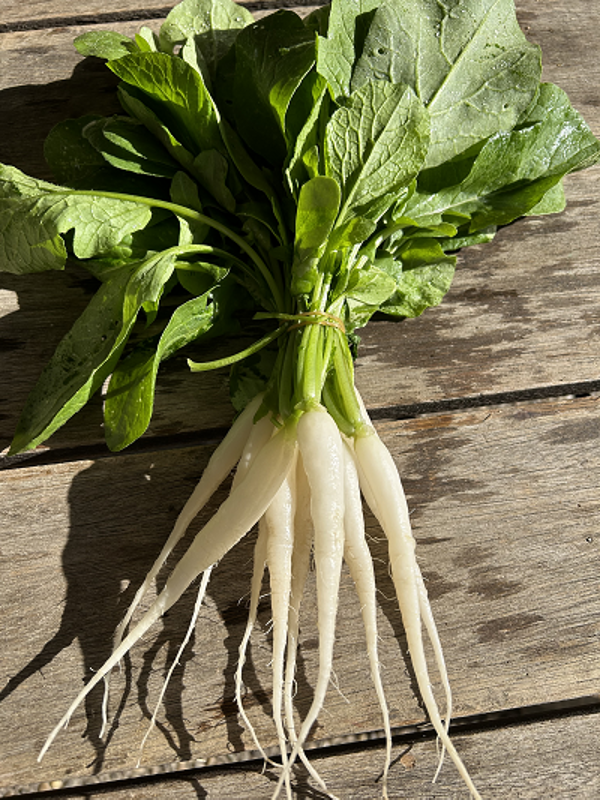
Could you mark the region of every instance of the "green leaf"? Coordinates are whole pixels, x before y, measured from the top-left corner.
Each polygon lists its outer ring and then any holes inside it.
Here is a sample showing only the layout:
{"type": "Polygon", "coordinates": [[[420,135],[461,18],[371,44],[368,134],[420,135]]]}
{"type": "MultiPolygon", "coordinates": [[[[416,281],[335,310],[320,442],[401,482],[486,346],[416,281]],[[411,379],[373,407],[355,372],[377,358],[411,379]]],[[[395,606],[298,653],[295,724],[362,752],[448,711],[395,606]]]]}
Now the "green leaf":
{"type": "Polygon", "coordinates": [[[60,270],[64,268],[67,254],[63,239],[57,232],[56,225],[52,219],[46,219],[42,216],[32,218],[32,202],[28,200],[22,201],[16,199],[0,197],[0,270],[16,274],[32,273],[50,270],[60,270]]]}
{"type": "Polygon", "coordinates": [[[158,45],[158,38],[154,32],[147,26],[142,26],[135,37],[135,42],[141,52],[157,52],[159,48],[158,45]]]}
{"type": "Polygon", "coordinates": [[[225,210],[233,213],[236,205],[235,199],[226,183],[229,165],[227,159],[216,150],[204,150],[194,160],[194,173],[201,184],[225,210]]]}
{"type": "Polygon", "coordinates": [[[203,55],[194,38],[189,38],[182,46],[180,52],[180,57],[201,75],[203,81],[208,90],[212,92],[212,80],[208,65],[205,60],[203,55]]]}
{"type": "Polygon", "coordinates": [[[79,263],[99,280],[103,282],[112,278],[116,271],[125,266],[136,267],[139,262],[144,261],[159,252],[178,245],[179,241],[179,228],[178,219],[167,210],[153,208],[151,220],[144,229],[125,236],[118,244],[94,258],[79,263]]]}
{"type": "Polygon", "coordinates": [[[125,111],[144,125],[150,133],[154,135],[172,157],[188,171],[192,171],[194,156],[174,135],[169,128],[153,110],[148,104],[148,98],[140,91],[133,87],[126,87],[122,83],[118,89],[119,100],[125,111]]]}
{"type": "Polygon", "coordinates": [[[315,61],[315,44],[314,35],[306,29],[299,17],[293,12],[281,10],[262,19],[241,31],[235,42],[235,70],[233,92],[233,108],[238,132],[251,149],[260,154],[271,164],[280,165],[284,162],[288,149],[293,143],[286,140],[286,115],[293,97],[315,61]]]}
{"type": "Polygon", "coordinates": [[[151,110],[185,148],[195,155],[206,149],[224,149],[219,129],[219,117],[211,97],[199,73],[182,59],[162,53],[138,53],[108,63],[109,68],[124,82],[142,91],[151,110]]]}
{"type": "Polygon", "coordinates": [[[132,273],[127,269],[119,271],[112,280],[102,284],[83,313],[59,344],[51,360],[44,370],[26,402],[11,447],[11,454],[30,449],[46,439],[76,413],[100,387],[112,370],[122,351],[139,311],[144,303],[155,302],[173,270],[176,255],[168,253],[155,256],[143,263],[132,273]]]}
{"type": "MultiPolygon", "coordinates": [[[[581,117],[571,106],[564,92],[554,85],[543,84],[532,107],[514,131],[497,133],[487,141],[473,160],[469,171],[462,181],[456,185],[442,186],[444,175],[443,167],[436,170],[436,180],[432,183],[425,172],[420,178],[417,189],[402,213],[427,225],[439,223],[448,213],[459,214],[466,220],[471,219],[469,230],[473,232],[494,225],[506,225],[522,215],[530,213],[553,190],[547,201],[560,210],[561,195],[554,188],[565,174],[594,162],[600,156],[600,145],[581,117]]],[[[456,173],[450,169],[448,177],[453,178],[456,173]]]]}
{"type": "Polygon", "coordinates": [[[330,237],[330,249],[335,250],[350,247],[364,242],[373,235],[377,227],[375,221],[362,217],[358,216],[350,219],[348,223],[337,227],[334,234],[330,237]]]}
{"type": "Polygon", "coordinates": [[[497,230],[496,226],[491,226],[475,233],[469,234],[459,234],[446,238],[442,237],[437,240],[444,252],[455,252],[472,245],[488,243],[494,239],[497,230]]]}
{"type": "Polygon", "coordinates": [[[74,41],[74,45],[76,49],[81,55],[97,57],[107,60],[114,60],[120,58],[138,50],[137,44],[128,37],[116,32],[108,31],[91,31],[78,36],[74,41]]]}
{"type": "Polygon", "coordinates": [[[299,195],[296,216],[294,250],[291,291],[293,295],[308,294],[314,286],[317,280],[319,260],[323,254],[338,213],[341,195],[339,185],[334,179],[318,176],[303,185],[299,195]]]}
{"type": "Polygon", "coordinates": [[[2,267],[5,271],[14,272],[39,271],[43,269],[60,269],[64,263],[65,250],[58,235],[73,231],[72,250],[77,258],[90,258],[106,251],[120,242],[128,234],[143,228],[151,219],[151,209],[146,205],[129,200],[105,197],[63,188],[25,175],[15,168],[0,165],[0,250],[3,254],[2,267]]]}
{"type": "MultiPolygon", "coordinates": [[[[173,202],[180,205],[202,213],[203,209],[199,196],[198,187],[186,173],[179,171],[174,177],[170,189],[170,195],[173,202]]],[[[180,233],[179,244],[202,243],[208,234],[208,226],[204,223],[178,217],[180,226],[180,233]]]]}
{"type": "Polygon", "coordinates": [[[180,167],[155,137],[150,134],[142,123],[127,117],[113,117],[106,119],[101,119],[90,122],[82,131],[83,135],[100,155],[110,164],[119,169],[136,173],[158,177],[172,177],[180,167]]]}
{"type": "Polygon", "coordinates": [[[406,84],[412,87],[429,111],[431,122],[431,140],[426,166],[435,166],[466,150],[473,144],[501,131],[510,130],[533,99],[538,87],[541,69],[539,48],[527,42],[517,22],[513,0],[462,0],[442,3],[437,0],[389,0],[381,4],[374,17],[352,76],[352,90],[374,79],[406,84]]]}
{"type": "Polygon", "coordinates": [[[562,180],[559,183],[555,184],[542,196],[541,200],[526,213],[531,216],[559,213],[566,208],[566,199],[562,180]]]}
{"type": "Polygon", "coordinates": [[[357,328],[364,327],[372,316],[397,289],[397,283],[395,279],[384,271],[375,266],[371,265],[363,269],[355,269],[350,273],[348,285],[344,293],[345,297],[345,317],[344,322],[347,332],[351,333],[357,328]]]}
{"type": "Polygon", "coordinates": [[[156,379],[160,363],[178,350],[196,339],[209,329],[213,320],[213,307],[206,302],[208,297],[204,294],[185,303],[175,309],[156,346],[142,346],[136,349],[126,358],[119,362],[111,377],[104,405],[105,435],[109,448],[113,451],[118,451],[129,445],[145,432],[150,422],[154,401],[156,379]]]}
{"type": "Polygon", "coordinates": [[[549,83],[542,83],[533,103],[519,122],[519,128],[530,126],[535,133],[539,149],[538,159],[530,165],[528,177],[543,175],[562,175],[588,167],[600,161],[600,144],[581,115],[571,105],[566,93],[557,86],[549,83]]]}
{"type": "Polygon", "coordinates": [[[357,56],[356,49],[355,36],[360,16],[368,17],[377,7],[380,0],[332,0],[329,16],[327,39],[319,35],[318,42],[317,69],[319,73],[325,77],[336,99],[349,94],[353,68],[357,56]]]}
{"type": "Polygon", "coordinates": [[[328,108],[329,93],[327,84],[324,78],[316,73],[314,82],[310,84],[312,89],[311,106],[309,113],[305,115],[303,125],[295,137],[293,148],[289,157],[285,173],[291,193],[296,196],[301,186],[307,178],[317,177],[319,169],[319,155],[321,120],[325,117],[325,113],[328,108]]]}
{"type": "Polygon", "coordinates": [[[334,112],[327,126],[325,136],[327,174],[335,179],[342,188],[342,208],[339,219],[342,224],[354,216],[365,216],[376,219],[392,205],[399,194],[417,175],[426,156],[428,139],[428,119],[421,103],[408,87],[381,82],[372,82],[364,85],[349,98],[347,104],[334,112]]]}
{"type": "Polygon", "coordinates": [[[78,188],[86,188],[96,180],[106,169],[106,161],[83,135],[83,131],[89,123],[104,119],[96,115],[88,115],[77,119],[71,119],[63,121],[54,126],[46,138],[44,144],[44,156],[56,180],[63,184],[78,188]]]}
{"type": "Polygon", "coordinates": [[[397,289],[381,307],[381,311],[392,316],[409,317],[416,317],[428,308],[439,304],[450,287],[455,270],[456,258],[445,254],[437,240],[421,238],[407,241],[398,260],[390,267],[385,260],[380,263],[395,280],[397,289]]]}
{"type": "Polygon", "coordinates": [[[230,270],[210,262],[196,260],[190,263],[186,262],[177,262],[176,267],[176,271],[179,282],[186,290],[195,296],[204,295],[227,275],[230,270]]]}
{"type": "Polygon", "coordinates": [[[240,29],[254,22],[253,17],[247,9],[232,0],[183,0],[170,11],[160,30],[160,45],[162,50],[172,53],[175,47],[193,41],[213,77],[216,65],[232,46],[240,29]]]}

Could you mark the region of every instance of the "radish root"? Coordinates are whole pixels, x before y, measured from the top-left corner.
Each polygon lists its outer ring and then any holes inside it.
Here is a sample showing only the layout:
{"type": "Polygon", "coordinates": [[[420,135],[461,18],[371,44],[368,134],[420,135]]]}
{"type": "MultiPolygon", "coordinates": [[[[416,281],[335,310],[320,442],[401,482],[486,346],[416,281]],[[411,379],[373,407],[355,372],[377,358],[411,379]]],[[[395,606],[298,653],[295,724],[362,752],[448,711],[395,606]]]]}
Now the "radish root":
{"type": "Polygon", "coordinates": [[[143,582],[116,633],[112,655],[77,696],[42,748],[39,761],[87,694],[101,680],[107,685],[111,670],[202,573],[194,612],[186,635],[169,670],[141,747],[142,751],[153,726],[169,680],[196,624],[213,566],[258,522],[247,626],[240,644],[234,691],[240,716],[262,758],[279,772],[272,800],[284,791],[288,800],[292,797],[292,771],[298,758],[323,792],[335,798],[305,754],[304,745],[324,705],[332,674],[338,598],[343,560],[348,566],[360,605],[371,677],[382,717],[386,741],[381,796],[388,799],[392,743],[391,725],[380,669],[378,650],[376,587],[373,562],[365,535],[361,493],[387,537],[392,575],[416,679],[425,707],[442,747],[435,781],[446,751],[475,799],[480,796],[448,735],[452,704],[449,681],[440,640],[422,576],[417,564],[407,505],[396,466],[372,425],[357,392],[356,397],[364,424],[351,439],[343,438],[336,423],[324,407],[315,404],[276,427],[268,416],[254,422],[262,398],[257,398],[239,418],[215,452],[156,561],[143,582]],[[272,614],[273,658],[273,718],[282,763],[269,759],[245,710],[243,700],[243,668],[256,619],[265,567],[269,570],[272,614]],[[302,598],[313,555],[316,578],[319,638],[319,667],[311,705],[298,730],[295,722],[294,693],[302,598]],[[160,593],[128,634],[127,628],[152,583],[196,515],[237,463],[237,468],[229,496],[195,537],[168,577],[160,593]],[[445,714],[443,719],[431,687],[422,631],[428,636],[445,696],[445,714]]]}

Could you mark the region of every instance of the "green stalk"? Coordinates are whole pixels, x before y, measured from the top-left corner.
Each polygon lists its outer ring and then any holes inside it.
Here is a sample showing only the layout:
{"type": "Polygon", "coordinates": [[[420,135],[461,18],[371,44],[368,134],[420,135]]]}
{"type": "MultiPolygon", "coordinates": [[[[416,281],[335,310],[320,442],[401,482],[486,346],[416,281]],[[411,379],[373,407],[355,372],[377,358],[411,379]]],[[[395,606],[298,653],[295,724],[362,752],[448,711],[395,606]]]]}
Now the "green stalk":
{"type": "Polygon", "coordinates": [[[356,431],[364,427],[364,423],[354,387],[354,369],[352,359],[345,335],[340,331],[336,329],[339,334],[338,340],[334,349],[333,357],[335,380],[345,416],[356,431]]]}
{"type": "Polygon", "coordinates": [[[106,191],[78,190],[58,190],[54,193],[82,196],[95,196],[132,202],[167,210],[178,216],[205,224],[228,238],[244,251],[257,267],[264,278],[272,294],[276,309],[283,311],[286,307],[281,292],[266,263],[250,245],[240,236],[225,225],[199,212],[181,205],[167,201],[139,196],[106,191]]]}
{"type": "Polygon", "coordinates": [[[292,414],[294,391],[294,358],[296,354],[296,331],[291,331],[286,340],[281,369],[278,378],[278,401],[279,411],[285,420],[292,414]]]}
{"type": "Polygon", "coordinates": [[[199,372],[208,371],[222,367],[231,365],[261,350],[284,333],[288,326],[286,323],[245,349],[231,356],[208,362],[195,362],[190,359],[187,362],[189,367],[192,372],[199,372]]]}

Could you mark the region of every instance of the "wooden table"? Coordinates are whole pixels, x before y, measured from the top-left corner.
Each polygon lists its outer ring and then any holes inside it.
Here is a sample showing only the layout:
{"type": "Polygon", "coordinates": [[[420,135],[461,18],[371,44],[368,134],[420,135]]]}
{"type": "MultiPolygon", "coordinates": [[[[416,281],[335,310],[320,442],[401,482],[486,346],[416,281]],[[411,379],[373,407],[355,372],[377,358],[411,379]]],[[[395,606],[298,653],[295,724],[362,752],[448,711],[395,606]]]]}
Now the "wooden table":
{"type": "MultiPolygon", "coordinates": [[[[600,168],[567,179],[568,209],[559,216],[518,221],[489,245],[463,253],[454,286],[442,305],[409,322],[374,321],[365,332],[356,371],[359,388],[404,476],[423,570],[443,642],[455,698],[455,742],[485,798],[600,797],[600,405],[600,168]]],[[[225,372],[192,377],[177,356],[161,372],[155,417],[146,436],[126,454],[110,455],[102,442],[100,400],[92,403],[32,457],[6,461],[0,476],[0,599],[2,611],[0,670],[0,798],[44,788],[50,798],[268,798],[273,790],[273,773],[264,773],[233,704],[233,672],[244,627],[253,538],[249,537],[218,565],[200,624],[175,676],[137,772],[138,747],[164,675],[186,628],[194,598],[189,592],[133,653],[114,682],[108,737],[100,738],[100,694],[93,693],[40,765],[35,761],[40,746],[81,685],[109,652],[112,632],[210,454],[232,418],[225,372]]],[[[143,24],[158,26],[167,9],[163,0],[3,0],[0,21],[0,160],[46,178],[41,141],[55,121],[90,111],[109,113],[114,107],[111,82],[102,66],[82,60],[69,44],[81,31],[109,27],[131,35],[143,24]]],[[[382,761],[381,724],[369,679],[358,606],[347,574],[343,576],[335,671],[339,692],[332,686],[311,743],[315,765],[341,798],[376,798],[382,761]]],[[[90,297],[90,282],[70,272],[29,277],[2,276],[0,287],[0,450],[8,444],[23,403],[43,364],[90,297]]],[[[380,591],[381,657],[396,738],[390,797],[461,798],[467,794],[450,763],[432,787],[437,750],[416,695],[379,532],[369,520],[380,591]]],[[[600,5],[584,0],[518,0],[519,19],[527,35],[544,49],[545,77],[563,86],[596,133],[600,135],[600,5]]],[[[247,671],[247,710],[266,746],[276,743],[269,708],[269,610],[264,604],[247,671]]],[[[302,638],[297,704],[304,711],[313,685],[317,652],[314,608],[308,603],[302,638]]],[[[320,797],[300,771],[296,780],[297,797],[320,797]]],[[[264,2],[249,5],[261,15],[280,3],[264,2]]]]}

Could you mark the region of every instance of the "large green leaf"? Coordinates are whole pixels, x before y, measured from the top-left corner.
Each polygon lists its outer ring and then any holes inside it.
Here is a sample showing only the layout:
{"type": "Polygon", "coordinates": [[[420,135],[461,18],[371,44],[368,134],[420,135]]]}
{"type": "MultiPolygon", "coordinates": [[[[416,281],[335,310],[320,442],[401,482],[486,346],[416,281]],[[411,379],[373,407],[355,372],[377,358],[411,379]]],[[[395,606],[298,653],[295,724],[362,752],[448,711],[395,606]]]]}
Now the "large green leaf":
{"type": "Polygon", "coordinates": [[[422,225],[438,225],[448,213],[461,215],[470,222],[469,231],[481,230],[491,225],[505,225],[540,206],[537,212],[561,209],[562,194],[547,196],[545,205],[539,205],[565,174],[599,160],[600,145],[581,116],[571,106],[564,92],[552,84],[543,84],[534,104],[515,130],[499,133],[489,139],[470,164],[470,168],[463,180],[456,184],[444,185],[445,178],[452,180],[457,174],[451,164],[447,171],[439,166],[431,175],[423,172],[416,190],[402,213],[422,225]]]}
{"type": "Polygon", "coordinates": [[[270,163],[280,165],[284,162],[288,149],[293,143],[286,141],[286,115],[293,97],[315,61],[315,41],[313,33],[306,28],[298,16],[292,12],[282,10],[266,17],[240,31],[235,44],[235,72],[233,92],[233,108],[237,130],[248,145],[270,163]]]}
{"type": "Polygon", "coordinates": [[[464,151],[472,145],[500,131],[510,130],[530,103],[538,88],[541,69],[539,48],[527,42],[517,22],[513,0],[392,0],[388,0],[377,9],[352,76],[351,86],[354,90],[369,80],[377,79],[410,85],[428,109],[431,120],[431,140],[426,166],[435,166],[464,151]]]}
{"type": "Polygon", "coordinates": [[[155,303],[160,296],[163,286],[172,274],[176,256],[172,252],[152,257],[132,272],[128,269],[121,270],[110,280],[102,284],[82,314],[59,344],[51,360],[45,368],[25,404],[11,448],[11,454],[30,449],[46,439],[76,413],[100,387],[115,366],[140,310],[145,303],[155,303]]]}
{"type": "Polygon", "coordinates": [[[153,342],[148,346],[140,346],[118,364],[111,377],[104,405],[105,433],[107,442],[111,450],[118,451],[129,445],[145,432],[150,422],[153,409],[157,374],[160,363],[178,350],[196,339],[210,328],[214,313],[213,305],[207,303],[207,294],[185,302],[175,310],[157,343],[153,342]]]}
{"type": "Polygon", "coordinates": [[[210,95],[199,73],[182,59],[163,53],[146,53],[132,54],[108,63],[109,68],[124,82],[142,91],[151,109],[179,142],[192,153],[196,154],[206,149],[224,149],[219,129],[218,113],[210,95]]]}
{"type": "Polygon", "coordinates": [[[162,50],[171,53],[177,45],[187,45],[190,41],[199,52],[203,62],[213,77],[216,64],[227,52],[233,44],[240,30],[254,21],[250,11],[232,0],[183,0],[170,11],[160,30],[159,41],[162,50]]]}
{"type": "Polygon", "coordinates": [[[327,37],[319,36],[318,41],[317,70],[326,78],[335,98],[346,96],[350,93],[350,82],[355,61],[359,53],[356,52],[357,34],[361,27],[361,19],[366,25],[370,20],[370,15],[378,6],[380,0],[332,0],[328,23],[327,37]]]}
{"type": "Polygon", "coordinates": [[[106,251],[120,242],[124,236],[145,227],[151,217],[151,209],[146,205],[133,201],[85,193],[67,189],[25,175],[17,169],[0,165],[0,238],[1,268],[5,271],[19,273],[63,268],[66,252],[60,235],[72,231],[72,251],[77,258],[90,258],[106,251]]]}
{"type": "Polygon", "coordinates": [[[379,81],[367,83],[351,95],[347,103],[333,114],[326,128],[325,141],[327,174],[335,179],[342,188],[342,207],[339,220],[340,224],[355,216],[378,218],[396,200],[398,195],[417,175],[426,156],[429,130],[427,114],[414,92],[407,87],[379,81]]]}

